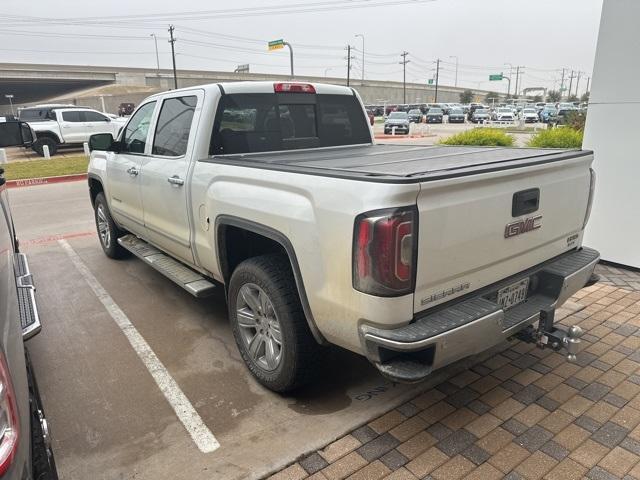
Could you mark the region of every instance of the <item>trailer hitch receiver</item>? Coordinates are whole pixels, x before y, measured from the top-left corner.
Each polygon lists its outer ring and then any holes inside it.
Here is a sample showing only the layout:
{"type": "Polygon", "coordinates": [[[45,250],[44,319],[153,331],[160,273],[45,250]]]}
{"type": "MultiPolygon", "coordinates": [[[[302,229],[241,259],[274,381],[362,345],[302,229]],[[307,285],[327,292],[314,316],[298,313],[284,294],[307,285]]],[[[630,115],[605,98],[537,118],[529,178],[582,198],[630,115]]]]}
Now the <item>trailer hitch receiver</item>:
{"type": "Polygon", "coordinates": [[[580,338],[583,334],[583,330],[579,326],[573,325],[566,330],[554,326],[554,310],[541,311],[539,324],[537,331],[532,325],[517,334],[517,338],[530,343],[534,343],[540,348],[552,348],[555,352],[564,348],[566,351],[566,357],[569,362],[576,362],[576,356],[578,352],[580,342],[580,338]]]}

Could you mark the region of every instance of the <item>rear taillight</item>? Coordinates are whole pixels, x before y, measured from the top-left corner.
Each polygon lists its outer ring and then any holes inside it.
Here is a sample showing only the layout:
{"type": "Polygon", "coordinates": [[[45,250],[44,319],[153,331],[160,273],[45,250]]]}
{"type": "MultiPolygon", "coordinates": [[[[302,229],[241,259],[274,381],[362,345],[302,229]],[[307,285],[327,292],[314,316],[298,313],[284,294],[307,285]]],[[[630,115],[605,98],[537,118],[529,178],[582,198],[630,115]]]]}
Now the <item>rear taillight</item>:
{"type": "Polygon", "coordinates": [[[590,172],[590,180],[589,197],[587,207],[583,225],[583,230],[587,224],[591,214],[594,197],[596,182],[596,173],[591,167],[590,172]]]}
{"type": "Polygon", "coordinates": [[[4,355],[0,353],[0,476],[4,475],[11,465],[18,447],[19,431],[19,425],[17,407],[15,394],[4,355]]]}
{"type": "Polygon", "coordinates": [[[274,83],[274,91],[277,93],[308,93],[315,94],[316,92],[314,86],[310,84],[298,83],[274,83]]]}
{"type": "Polygon", "coordinates": [[[415,267],[417,256],[417,231],[418,215],[415,206],[397,209],[379,210],[360,215],[356,218],[354,233],[353,272],[353,287],[361,292],[378,296],[398,296],[413,292],[415,284],[415,267]]]}

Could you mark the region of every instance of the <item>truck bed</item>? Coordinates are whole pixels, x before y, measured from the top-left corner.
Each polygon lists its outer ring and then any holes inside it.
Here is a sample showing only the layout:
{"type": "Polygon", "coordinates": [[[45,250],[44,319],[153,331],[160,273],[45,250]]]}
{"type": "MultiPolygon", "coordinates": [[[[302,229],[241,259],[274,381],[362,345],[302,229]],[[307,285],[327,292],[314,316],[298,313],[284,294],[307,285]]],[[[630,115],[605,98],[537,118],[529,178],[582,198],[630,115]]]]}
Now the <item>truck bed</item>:
{"type": "Polygon", "coordinates": [[[360,180],[394,183],[413,183],[520,167],[563,160],[593,154],[589,151],[579,150],[460,146],[419,146],[380,144],[378,145],[364,145],[235,155],[215,156],[200,161],[215,163],[221,163],[268,169],[346,178],[360,180]]]}

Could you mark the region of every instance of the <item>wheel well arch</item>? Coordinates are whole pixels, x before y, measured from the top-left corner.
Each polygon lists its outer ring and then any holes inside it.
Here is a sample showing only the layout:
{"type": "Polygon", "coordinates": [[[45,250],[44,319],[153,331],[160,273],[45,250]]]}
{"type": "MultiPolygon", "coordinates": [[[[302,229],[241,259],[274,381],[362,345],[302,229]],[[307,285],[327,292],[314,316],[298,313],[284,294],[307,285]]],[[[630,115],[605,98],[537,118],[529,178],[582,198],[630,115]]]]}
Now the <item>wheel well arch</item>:
{"type": "Polygon", "coordinates": [[[41,132],[36,132],[36,141],[41,138],[49,138],[53,140],[58,144],[61,144],[59,136],[55,133],[51,131],[43,131],[41,132]]]}
{"type": "Polygon", "coordinates": [[[292,244],[284,234],[270,227],[241,218],[227,215],[221,215],[216,218],[215,225],[217,254],[221,273],[227,286],[235,267],[245,260],[256,256],[273,253],[280,253],[285,255],[289,261],[302,307],[310,329],[315,339],[321,344],[327,343],[315,324],[308,300],[296,255],[292,244]]]}
{"type": "Polygon", "coordinates": [[[99,179],[94,176],[89,175],[88,179],[89,189],[91,202],[92,206],[95,204],[95,200],[98,194],[102,192],[104,193],[104,189],[102,183],[99,179]]]}

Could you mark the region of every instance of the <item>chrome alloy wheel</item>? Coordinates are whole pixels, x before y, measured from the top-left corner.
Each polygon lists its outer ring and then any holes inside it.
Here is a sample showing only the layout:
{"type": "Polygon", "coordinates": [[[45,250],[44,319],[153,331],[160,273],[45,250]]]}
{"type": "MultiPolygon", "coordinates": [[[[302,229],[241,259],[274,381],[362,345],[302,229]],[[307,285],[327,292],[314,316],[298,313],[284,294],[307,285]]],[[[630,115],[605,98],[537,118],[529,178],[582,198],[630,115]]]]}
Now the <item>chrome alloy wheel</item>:
{"type": "Polygon", "coordinates": [[[98,232],[102,243],[104,247],[108,249],[110,247],[111,239],[111,234],[108,220],[106,215],[105,208],[103,204],[99,204],[97,210],[97,222],[98,232]]]}
{"type": "Polygon", "coordinates": [[[268,296],[257,284],[247,283],[241,287],[236,300],[236,315],[239,333],[249,355],[254,363],[264,370],[273,371],[279,366],[282,356],[282,342],[281,327],[272,303],[268,296]]]}

